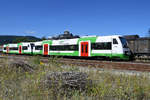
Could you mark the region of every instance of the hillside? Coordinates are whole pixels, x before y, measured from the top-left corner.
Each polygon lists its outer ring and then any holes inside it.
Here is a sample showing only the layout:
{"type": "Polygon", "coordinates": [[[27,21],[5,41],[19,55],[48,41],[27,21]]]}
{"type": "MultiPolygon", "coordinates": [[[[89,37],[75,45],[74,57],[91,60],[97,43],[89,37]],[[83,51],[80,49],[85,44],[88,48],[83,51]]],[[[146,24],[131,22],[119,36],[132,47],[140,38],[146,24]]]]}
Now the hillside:
{"type": "Polygon", "coordinates": [[[29,41],[27,42],[34,41],[39,41],[42,39],[32,36],[21,36],[7,35],[0,35],[0,45],[1,45],[9,43],[15,43],[21,41],[19,42],[24,42],[27,41],[25,42],[29,41]]]}

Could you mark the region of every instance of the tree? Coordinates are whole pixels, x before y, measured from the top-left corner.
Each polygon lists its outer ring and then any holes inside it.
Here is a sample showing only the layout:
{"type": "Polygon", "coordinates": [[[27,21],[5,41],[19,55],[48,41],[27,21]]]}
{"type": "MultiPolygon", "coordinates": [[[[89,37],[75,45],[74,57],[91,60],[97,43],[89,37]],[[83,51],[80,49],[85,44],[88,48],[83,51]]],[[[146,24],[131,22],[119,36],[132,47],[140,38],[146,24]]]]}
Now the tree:
{"type": "Polygon", "coordinates": [[[16,38],[14,41],[13,39],[13,43],[26,42],[30,41],[26,38],[24,37],[20,37],[16,38]]]}
{"type": "Polygon", "coordinates": [[[15,43],[26,42],[36,42],[36,40],[30,39],[26,37],[19,37],[17,38],[11,42],[15,43]]]}
{"type": "Polygon", "coordinates": [[[48,39],[44,36],[40,39],[44,40],[48,39]]]}

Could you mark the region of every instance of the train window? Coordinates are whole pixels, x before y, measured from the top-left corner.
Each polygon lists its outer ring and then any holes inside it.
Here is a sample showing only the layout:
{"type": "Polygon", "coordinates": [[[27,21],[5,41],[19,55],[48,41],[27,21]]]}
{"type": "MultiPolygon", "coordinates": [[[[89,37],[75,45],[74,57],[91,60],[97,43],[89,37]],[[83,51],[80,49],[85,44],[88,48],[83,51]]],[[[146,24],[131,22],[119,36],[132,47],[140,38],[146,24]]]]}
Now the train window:
{"type": "Polygon", "coordinates": [[[35,50],[42,50],[43,48],[43,46],[35,46],[35,50]]]}
{"type": "Polygon", "coordinates": [[[115,39],[113,39],[113,44],[118,44],[118,41],[115,39]]]}
{"type": "Polygon", "coordinates": [[[84,51],[84,47],[83,43],[81,47],[82,49],[82,54],[84,51]]]}
{"type": "Polygon", "coordinates": [[[128,48],[127,42],[125,38],[119,37],[123,46],[123,48],[128,48]]]}
{"type": "Polygon", "coordinates": [[[23,46],[22,49],[24,50],[28,50],[28,47],[27,46],[23,46]]]}
{"type": "Polygon", "coordinates": [[[18,47],[10,47],[9,50],[18,50],[18,47]]]}
{"type": "Polygon", "coordinates": [[[32,43],[30,44],[31,48],[32,50],[35,45],[35,44],[32,43]]]}
{"type": "Polygon", "coordinates": [[[88,53],[88,45],[86,43],[86,47],[85,52],[88,53]]]}
{"type": "Polygon", "coordinates": [[[91,44],[91,48],[94,50],[111,50],[112,48],[111,42],[103,42],[99,43],[93,43],[91,44]]]}
{"type": "Polygon", "coordinates": [[[48,50],[55,50],[55,46],[51,46],[49,47],[50,49],[48,50]]]}
{"type": "Polygon", "coordinates": [[[78,49],[78,45],[61,45],[55,46],[57,45],[53,46],[50,46],[50,50],[63,51],[77,51],[78,49]]]}
{"type": "Polygon", "coordinates": [[[71,50],[74,50],[75,47],[72,45],[69,47],[71,50]]]}

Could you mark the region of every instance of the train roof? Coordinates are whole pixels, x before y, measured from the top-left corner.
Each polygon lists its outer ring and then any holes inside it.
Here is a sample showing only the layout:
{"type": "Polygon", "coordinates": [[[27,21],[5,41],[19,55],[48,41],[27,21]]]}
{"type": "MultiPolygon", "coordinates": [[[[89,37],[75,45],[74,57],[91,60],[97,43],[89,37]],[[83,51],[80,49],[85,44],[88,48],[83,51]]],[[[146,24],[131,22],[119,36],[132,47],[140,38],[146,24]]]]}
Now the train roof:
{"type": "Polygon", "coordinates": [[[123,37],[127,39],[135,39],[140,38],[139,35],[124,35],[123,37]]]}
{"type": "Polygon", "coordinates": [[[138,35],[127,35],[122,37],[126,38],[128,40],[149,40],[150,38],[150,37],[141,37],[138,35]]]}
{"type": "Polygon", "coordinates": [[[150,40],[150,37],[140,37],[142,38],[138,38],[138,40],[150,40]]]}
{"type": "Polygon", "coordinates": [[[83,36],[79,38],[83,38],[94,37],[122,37],[122,35],[110,35],[102,36],[93,35],[89,36],[83,36]]]}

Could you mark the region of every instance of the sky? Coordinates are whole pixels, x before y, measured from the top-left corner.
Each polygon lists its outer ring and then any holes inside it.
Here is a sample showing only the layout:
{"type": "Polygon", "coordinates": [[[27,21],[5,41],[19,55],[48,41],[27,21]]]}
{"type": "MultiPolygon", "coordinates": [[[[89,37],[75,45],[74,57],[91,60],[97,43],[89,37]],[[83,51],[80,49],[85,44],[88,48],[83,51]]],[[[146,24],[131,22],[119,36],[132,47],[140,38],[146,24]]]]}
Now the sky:
{"type": "Polygon", "coordinates": [[[42,37],[55,36],[59,34],[61,34],[66,30],[67,30],[76,35],[84,36],[85,35],[96,35],[100,36],[109,35],[132,35],[137,34],[141,36],[146,36],[149,28],[150,28],[150,0],[0,0],[0,35],[22,35],[24,36],[29,35],[38,37],[42,37]]]}

